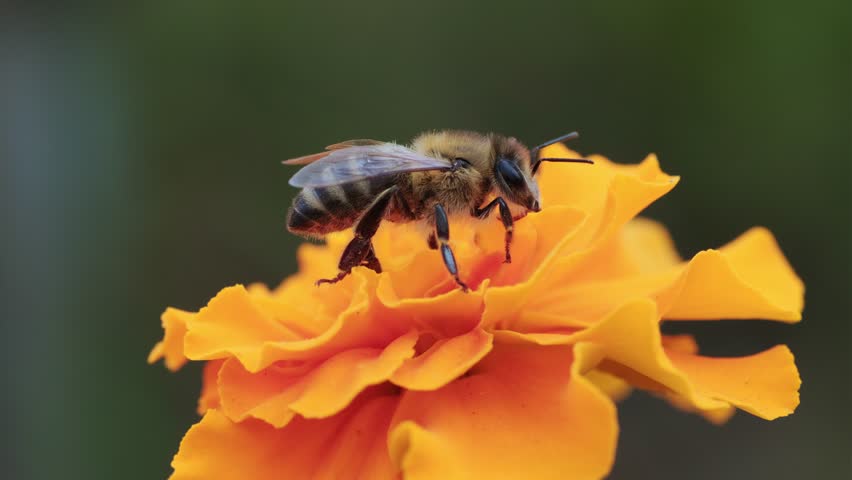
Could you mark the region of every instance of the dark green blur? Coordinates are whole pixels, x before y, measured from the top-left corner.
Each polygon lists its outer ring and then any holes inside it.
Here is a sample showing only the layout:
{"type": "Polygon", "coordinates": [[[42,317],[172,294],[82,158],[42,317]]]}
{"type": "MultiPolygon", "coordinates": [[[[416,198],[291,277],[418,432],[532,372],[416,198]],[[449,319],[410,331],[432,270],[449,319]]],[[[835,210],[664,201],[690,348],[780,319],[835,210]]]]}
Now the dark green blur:
{"type": "Polygon", "coordinates": [[[3,213],[2,258],[2,478],[156,479],[165,477],[183,432],[194,422],[200,370],[193,364],[175,375],[144,360],[161,333],[158,316],[167,305],[197,310],[222,287],[240,282],[276,283],[294,270],[294,250],[299,241],[284,230],[284,217],[293,189],[279,160],[316,151],[326,144],[350,138],[408,139],[424,129],[455,128],[503,132],[533,143],[576,129],[583,135],[572,147],[632,163],[656,151],[666,171],[684,177],[679,187],[645,213],[667,223],[683,255],[723,244],[754,224],[769,226],[807,286],[805,321],[797,327],[766,322],[697,322],[676,329],[697,334],[704,353],[747,355],[781,342],[792,346],[803,378],[802,404],[794,416],[768,423],[741,412],[721,429],[640,393],[620,405],[621,438],[613,478],[776,479],[851,477],[850,321],[852,109],[850,7],[846,1],[588,2],[495,1],[472,5],[459,2],[282,2],[264,7],[195,0],[78,7],[22,2],[0,4],[0,209],[3,213]]]}

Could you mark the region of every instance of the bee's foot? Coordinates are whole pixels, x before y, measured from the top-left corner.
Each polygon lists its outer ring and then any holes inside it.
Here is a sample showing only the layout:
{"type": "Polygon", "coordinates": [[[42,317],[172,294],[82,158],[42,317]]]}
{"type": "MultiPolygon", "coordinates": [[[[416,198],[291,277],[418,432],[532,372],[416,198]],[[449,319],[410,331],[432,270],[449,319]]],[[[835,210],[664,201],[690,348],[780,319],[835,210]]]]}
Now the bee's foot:
{"type": "Polygon", "coordinates": [[[333,284],[338,282],[347,276],[351,272],[347,271],[341,271],[336,277],[329,279],[320,279],[315,282],[315,285],[318,287],[323,284],[333,284]]]}
{"type": "Polygon", "coordinates": [[[506,255],[506,256],[503,263],[506,264],[508,264],[512,263],[512,259],[510,255],[506,255]]]}
{"type": "Polygon", "coordinates": [[[458,285],[464,293],[468,293],[470,290],[468,286],[462,281],[457,277],[455,277],[455,280],[458,285]]]}

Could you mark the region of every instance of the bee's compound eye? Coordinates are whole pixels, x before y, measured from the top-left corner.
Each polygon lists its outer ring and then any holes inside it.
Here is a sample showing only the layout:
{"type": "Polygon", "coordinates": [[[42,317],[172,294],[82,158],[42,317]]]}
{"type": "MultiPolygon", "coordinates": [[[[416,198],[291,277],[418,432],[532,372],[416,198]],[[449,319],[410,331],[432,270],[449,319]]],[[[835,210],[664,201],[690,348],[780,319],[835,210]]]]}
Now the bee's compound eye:
{"type": "Polygon", "coordinates": [[[509,187],[519,187],[525,185],[523,174],[515,163],[503,158],[497,160],[496,168],[498,173],[509,187]]]}

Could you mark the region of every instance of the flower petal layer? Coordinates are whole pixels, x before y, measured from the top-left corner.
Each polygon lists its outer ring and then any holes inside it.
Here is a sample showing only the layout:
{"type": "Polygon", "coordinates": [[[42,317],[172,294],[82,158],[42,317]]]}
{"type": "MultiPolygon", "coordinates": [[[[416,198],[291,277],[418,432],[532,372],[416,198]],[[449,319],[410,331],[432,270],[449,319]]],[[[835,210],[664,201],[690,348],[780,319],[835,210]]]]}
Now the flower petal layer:
{"type": "Polygon", "coordinates": [[[600,478],[608,472],[613,461],[618,428],[612,401],[579,374],[586,368],[584,358],[586,346],[568,347],[542,347],[526,345],[499,345],[467,376],[434,391],[405,393],[393,420],[388,444],[392,459],[408,480],[441,478],[446,480],[478,478],[501,479],[533,478],[538,479],[573,479],[600,478]]]}
{"type": "MultiPolygon", "coordinates": [[[[709,319],[760,318],[793,322],[800,320],[803,303],[803,285],[791,269],[768,230],[758,228],[750,230],[728,245],[718,250],[708,250],[698,253],[691,261],[660,270],[661,265],[673,261],[673,253],[662,245],[653,266],[642,267],[643,272],[596,281],[575,282],[569,272],[560,273],[558,264],[551,268],[553,274],[535,277],[524,287],[518,286],[511,289],[492,289],[486,292],[486,316],[490,319],[505,318],[505,311],[513,311],[517,302],[514,296],[520,288],[526,288],[530,293],[525,309],[517,312],[512,317],[497,324],[497,328],[514,330],[520,332],[545,332],[591,326],[625,303],[638,298],[648,298],[656,301],[662,317],[669,319],[709,319]]],[[[648,243],[648,235],[655,235],[646,229],[644,243],[648,243]]],[[[638,267],[632,263],[624,271],[638,267]]],[[[639,240],[633,234],[631,240],[639,240]]]]}
{"type": "MultiPolygon", "coordinates": [[[[577,243],[587,247],[595,246],[597,251],[606,246],[606,241],[628,221],[653,202],[670,191],[679,182],[679,177],[666,175],[660,168],[656,155],[650,155],[638,165],[618,165],[601,156],[592,155],[596,165],[584,169],[582,175],[560,174],[548,175],[543,173],[539,182],[541,187],[543,204],[548,207],[552,205],[568,205],[585,212],[591,220],[585,233],[577,238],[577,243]]],[[[578,156],[573,152],[560,146],[553,146],[554,154],[549,156],[578,156]]],[[[542,168],[565,169],[578,169],[586,166],[556,163],[542,168]]]]}
{"type": "MultiPolygon", "coordinates": [[[[388,275],[380,279],[375,295],[383,310],[382,314],[396,319],[422,332],[432,334],[439,338],[452,337],[466,333],[479,324],[482,307],[483,290],[488,286],[487,281],[475,290],[464,292],[455,287],[455,282],[449,291],[433,297],[405,297],[397,290],[404,290],[391,281],[392,277],[388,275]]],[[[411,272],[419,272],[415,275],[406,274],[410,277],[419,277],[420,270],[413,264],[411,272]]],[[[427,262],[440,262],[440,259],[431,259],[427,262]]],[[[408,282],[409,287],[415,282],[408,282]]],[[[418,255],[418,259],[424,259],[418,255]]]]}
{"type": "Polygon", "coordinates": [[[630,263],[632,274],[650,274],[664,272],[681,264],[682,260],[668,231],[664,225],[656,221],[642,217],[635,217],[625,225],[621,233],[621,239],[620,246],[623,251],[622,256],[630,263]]]}
{"type": "MultiPolygon", "coordinates": [[[[411,328],[401,319],[376,314],[375,287],[378,275],[371,271],[359,269],[338,284],[341,290],[352,289],[351,294],[341,296],[350,298],[347,307],[334,317],[319,335],[306,338],[295,329],[298,324],[310,325],[311,319],[303,317],[291,306],[310,301],[305,298],[280,298],[281,292],[274,292],[272,297],[257,297],[241,286],[225,288],[189,323],[184,343],[186,355],[195,360],[236,357],[249,372],[257,372],[277,361],[298,361],[323,359],[352,348],[369,347],[382,348],[411,328]],[[294,319],[287,319],[288,314],[300,315],[294,319]]],[[[315,290],[323,289],[312,286],[315,290]]]]}
{"type": "Polygon", "coordinates": [[[585,373],[586,378],[602,392],[611,398],[613,401],[618,402],[624,399],[631,393],[633,388],[631,384],[620,377],[598,369],[593,369],[585,373]]]}
{"type": "Polygon", "coordinates": [[[151,351],[148,357],[148,363],[153,363],[164,357],[165,366],[170,370],[173,371],[179,370],[188,360],[184,354],[184,339],[187,330],[186,323],[192,319],[196,314],[173,308],[168,308],[161,316],[162,325],[165,332],[163,340],[157,343],[151,351]]]}
{"type": "Polygon", "coordinates": [[[320,420],[296,419],[284,428],[277,429],[263,422],[251,419],[236,424],[218,410],[209,410],[201,421],[187,432],[172,463],[174,470],[171,480],[198,480],[265,479],[280,478],[330,480],[343,478],[362,479],[393,479],[396,472],[388,456],[386,443],[387,431],[398,397],[394,396],[377,396],[354,404],[345,411],[333,417],[320,420]]]}
{"type": "Polygon", "coordinates": [[[459,377],[472,367],[491,351],[493,335],[481,329],[477,328],[467,333],[453,338],[439,340],[422,354],[412,359],[407,360],[391,377],[391,381],[397,385],[410,390],[434,390],[440,388],[459,377]]]}
{"type": "MultiPolygon", "coordinates": [[[[588,187],[575,186],[580,192],[573,192],[574,184],[562,184],[570,175],[543,175],[541,183],[543,202],[550,200],[557,205],[568,204],[585,212],[587,220],[576,230],[562,236],[558,245],[527,281],[490,289],[486,293],[483,324],[495,328],[528,331],[547,324],[550,319],[559,318],[559,324],[550,328],[576,327],[580,322],[571,315],[559,312],[553,317],[548,310],[549,304],[566,305],[561,299],[561,292],[573,285],[599,281],[624,274],[622,261],[613,255],[613,248],[620,240],[618,233],[625,224],[651,203],[674,188],[679,178],[666,175],[660,169],[655,156],[651,155],[639,166],[618,166],[601,157],[595,157],[596,165],[589,170],[596,170],[590,182],[596,185],[593,193],[584,194],[588,187]],[[542,314],[545,318],[528,318],[542,314]]],[[[572,156],[567,150],[552,157],[572,156]]],[[[548,167],[567,168],[571,164],[556,164],[548,167]]]]}
{"type": "Polygon", "coordinates": [[[235,358],[226,361],[219,376],[219,389],[223,412],[235,422],[251,417],[263,420],[276,427],[283,427],[297,414],[307,418],[322,418],[331,416],[342,410],[365,388],[385,381],[409,358],[413,356],[417,336],[413,331],[393,341],[384,349],[367,348],[353,349],[340,353],[317,365],[299,363],[291,364],[274,364],[257,373],[248,372],[235,358]]]}
{"type": "Polygon", "coordinates": [[[572,341],[589,341],[602,346],[606,360],[599,368],[622,377],[639,387],[679,397],[698,410],[722,410],[734,405],[755,415],[769,420],[791,413],[798,404],[799,377],[792,356],[786,347],[780,346],[752,356],[735,358],[714,358],[695,355],[676,347],[665,349],[659,332],[658,317],[655,304],[649,300],[637,300],[626,305],[597,325],[575,335],[572,341]]]}
{"type": "Polygon", "coordinates": [[[205,363],[202,378],[202,388],[198,403],[197,409],[198,415],[204,415],[208,409],[216,409],[220,407],[220,400],[218,388],[218,375],[225,360],[213,360],[205,363]]]}
{"type": "Polygon", "coordinates": [[[795,322],[800,321],[804,300],[804,286],[784,257],[771,233],[763,228],[753,228],[720,250],[707,250],[696,255],[682,274],[677,283],[657,295],[662,315],[668,319],[692,319],[759,318],[795,322]]]}
{"type": "MultiPolygon", "coordinates": [[[[600,155],[591,155],[587,157],[595,162],[593,166],[565,163],[545,163],[542,167],[539,183],[542,195],[542,202],[545,207],[556,205],[569,205],[579,209],[596,218],[604,219],[608,204],[611,200],[610,195],[614,179],[618,177],[624,178],[650,186],[654,184],[671,184],[663,193],[673,188],[679,178],[668,175],[661,171],[656,155],[650,154],[639,164],[633,165],[617,164],[600,155]]],[[[554,158],[581,158],[582,156],[560,144],[556,144],[545,149],[543,156],[554,158]]],[[[640,210],[626,209],[625,212],[634,211],[630,218],[647,205],[626,201],[632,198],[636,199],[641,197],[628,196],[621,202],[624,207],[632,204],[640,210]]]]}
{"type": "Polygon", "coordinates": [[[770,420],[791,414],[799,404],[798,392],[801,382],[794,363],[794,357],[786,346],[780,345],[754,355],[736,358],[715,358],[670,351],[666,352],[674,367],[681,371],[690,381],[698,393],[705,396],[722,399],[741,409],[760,417],[770,420]]]}

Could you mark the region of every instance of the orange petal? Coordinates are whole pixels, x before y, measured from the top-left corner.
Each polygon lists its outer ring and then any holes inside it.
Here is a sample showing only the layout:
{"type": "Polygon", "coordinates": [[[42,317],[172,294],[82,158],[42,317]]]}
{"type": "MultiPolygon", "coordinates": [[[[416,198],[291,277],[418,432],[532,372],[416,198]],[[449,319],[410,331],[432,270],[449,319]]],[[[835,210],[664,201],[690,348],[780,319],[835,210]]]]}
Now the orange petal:
{"type": "MultiPolygon", "coordinates": [[[[517,222],[514,228],[514,239],[511,246],[512,260],[511,264],[502,264],[492,277],[492,284],[498,286],[515,285],[547,270],[549,264],[554,261],[567,246],[575,242],[575,237],[586,225],[589,219],[585,212],[572,207],[555,205],[539,212],[530,214],[517,222]]],[[[479,241],[493,251],[503,253],[504,247],[504,235],[496,228],[503,229],[499,222],[495,222],[494,228],[487,236],[484,231],[479,241]]]]}
{"type": "Polygon", "coordinates": [[[628,382],[620,377],[598,369],[594,369],[585,373],[586,378],[602,392],[608,396],[614,401],[618,402],[627,397],[632,392],[632,385],[628,382]]]}
{"type": "MultiPolygon", "coordinates": [[[[577,206],[589,216],[577,230],[562,236],[547,261],[542,263],[528,281],[513,285],[491,288],[486,293],[483,324],[494,328],[527,331],[539,330],[548,319],[529,318],[525,312],[542,313],[554,313],[561,321],[547,328],[562,328],[576,326],[583,322],[563,310],[552,312],[550,306],[571,306],[561,298],[565,289],[575,285],[585,285],[591,282],[611,279],[615,275],[623,275],[623,259],[612,254],[620,239],[619,233],[624,225],[649,204],[669,191],[676,185],[678,178],[669,176],[660,171],[656,157],[650,155],[641,165],[633,167],[617,166],[601,158],[596,158],[597,164],[589,169],[602,168],[596,175],[601,177],[595,181],[603,184],[596,196],[602,198],[586,204],[573,193],[567,193],[573,185],[552,185],[548,188],[557,196],[566,203],[577,206]]],[[[546,182],[542,186],[544,196],[546,182]]],[[[566,176],[556,175],[560,180],[566,176]]]]}
{"type": "Polygon", "coordinates": [[[485,293],[486,308],[482,318],[482,324],[489,328],[510,328],[515,323],[536,322],[535,317],[538,312],[534,306],[542,284],[552,280],[548,266],[554,262],[569,243],[573,243],[575,237],[586,224],[587,216],[574,209],[558,206],[523,219],[526,225],[531,225],[532,234],[526,236],[529,240],[513,246],[513,251],[531,251],[524,260],[515,259],[505,271],[498,272],[495,279],[496,286],[490,287],[485,293]]]}
{"type": "Polygon", "coordinates": [[[707,420],[716,425],[721,425],[727,422],[736,412],[736,407],[730,404],[727,404],[718,408],[708,409],[699,409],[686,398],[673,392],[663,392],[660,396],[665,399],[673,406],[685,412],[690,413],[697,414],[703,417],[707,420]]]}
{"type": "Polygon", "coordinates": [[[163,340],[157,343],[151,351],[148,357],[148,363],[153,363],[164,357],[166,366],[170,371],[175,371],[179,369],[187,362],[187,358],[184,353],[184,340],[187,330],[186,323],[192,319],[197,314],[169,307],[161,316],[162,325],[165,331],[163,340]]]}
{"type": "Polygon", "coordinates": [[[484,357],[492,348],[492,335],[484,330],[477,328],[465,334],[452,338],[439,340],[425,352],[415,358],[407,360],[391,377],[392,382],[404,388],[411,390],[435,390],[458,378],[484,357]]]}
{"type": "Polygon", "coordinates": [[[398,396],[379,396],[357,403],[334,417],[320,420],[296,419],[284,428],[278,429],[255,419],[234,423],[217,410],[209,410],[201,421],[187,432],[172,463],[174,470],[171,480],[267,479],[278,478],[329,480],[345,478],[383,479],[395,479],[395,470],[390,462],[386,445],[387,430],[398,396]]]}
{"type": "Polygon", "coordinates": [[[526,304],[525,311],[518,312],[515,317],[496,327],[513,329],[520,332],[545,332],[559,329],[592,325],[625,303],[637,298],[654,298],[663,317],[669,319],[763,318],[793,322],[800,319],[803,302],[803,285],[792,271],[769,233],[764,229],[752,229],[726,247],[701,252],[688,262],[666,270],[641,273],[600,281],[574,283],[570,274],[561,273],[557,265],[552,268],[550,276],[536,286],[534,295],[525,302],[509,297],[506,291],[489,291],[486,295],[486,316],[493,319],[494,311],[511,311],[513,302],[526,304]]]}
{"type": "Polygon", "coordinates": [[[646,218],[636,217],[626,224],[621,233],[621,246],[624,251],[624,255],[631,265],[631,269],[636,273],[649,274],[663,272],[679,265],[682,261],[675,247],[674,243],[665,226],[658,222],[646,218]]]}
{"type": "MultiPolygon", "coordinates": [[[[619,166],[612,178],[607,193],[607,198],[594,229],[590,228],[576,238],[577,243],[566,248],[563,257],[556,265],[553,273],[563,278],[567,276],[575,283],[608,279],[624,273],[623,259],[616,255],[622,227],[649,205],[673,189],[679,181],[679,177],[668,176],[660,170],[658,162],[654,155],[650,155],[638,166],[619,166]]],[[[589,227],[593,227],[596,222],[589,222],[589,227]]]]}
{"type": "Polygon", "coordinates": [[[206,362],[203,370],[202,381],[202,388],[197,409],[199,415],[203,415],[207,410],[220,408],[220,401],[218,387],[218,375],[225,360],[214,360],[206,362]]]}
{"type": "MultiPolygon", "coordinates": [[[[383,275],[379,280],[375,296],[386,311],[381,314],[423,331],[432,333],[438,337],[451,337],[465,333],[478,325],[481,317],[483,292],[488,285],[487,280],[475,290],[464,292],[453,283],[449,292],[432,297],[402,297],[399,292],[400,283],[406,283],[401,278],[395,283],[392,276],[383,275]]],[[[414,269],[418,274],[413,276],[411,272],[400,272],[409,277],[419,277],[419,270],[414,269]]],[[[441,268],[445,270],[442,263],[441,268]]]]}
{"type": "MultiPolygon", "coordinates": [[[[599,155],[588,156],[596,163],[592,166],[566,163],[544,163],[539,181],[544,209],[554,205],[568,205],[586,212],[590,217],[603,220],[607,217],[606,211],[612,209],[612,193],[616,193],[618,209],[621,213],[616,216],[631,218],[653,201],[668,192],[678,182],[678,177],[669,176],[660,169],[656,155],[648,155],[639,165],[624,165],[616,164],[599,155]],[[656,195],[647,196],[649,190],[657,191],[656,195]]],[[[579,158],[578,154],[560,145],[546,148],[545,155],[557,158],[579,158]]]]}
{"type": "Polygon", "coordinates": [[[203,360],[228,357],[233,354],[246,359],[247,363],[256,364],[262,363],[257,351],[262,343],[276,341],[281,342],[294,341],[300,338],[254,300],[242,285],[222,289],[198,314],[188,325],[189,329],[184,344],[188,356],[195,360],[203,360]]]}
{"type": "Polygon", "coordinates": [[[608,472],[613,462],[617,433],[615,409],[611,401],[578,373],[584,366],[584,346],[579,346],[572,354],[572,347],[543,347],[524,345],[499,345],[467,376],[434,391],[405,393],[393,420],[388,442],[391,458],[408,480],[429,479],[468,479],[473,478],[506,479],[530,478],[541,479],[573,479],[600,478],[608,472]]]}
{"type": "MultiPolygon", "coordinates": [[[[555,204],[574,206],[595,216],[600,216],[607,201],[607,192],[614,177],[619,176],[631,177],[642,182],[653,183],[667,182],[672,178],[660,170],[656,155],[647,155],[645,160],[637,165],[627,165],[617,164],[600,155],[587,156],[595,162],[593,166],[565,163],[544,163],[541,168],[539,183],[541,189],[544,208],[555,204]]],[[[554,158],[582,158],[579,154],[561,145],[554,145],[544,150],[543,156],[554,158]]]]}
{"type": "Polygon", "coordinates": [[[698,354],[698,346],[694,337],[690,335],[681,334],[679,335],[664,335],[661,340],[663,347],[670,352],[677,352],[691,354],[698,354]]]}
{"type": "Polygon", "coordinates": [[[791,414],[799,404],[799,396],[798,392],[801,382],[794,362],[794,358],[788,347],[780,345],[751,356],[735,358],[713,358],[671,351],[666,352],[673,365],[687,376],[697,392],[702,395],[723,400],[755,415],[770,420],[791,414]]]}
{"type": "Polygon", "coordinates": [[[314,418],[332,415],[343,408],[362,390],[367,386],[377,384],[387,380],[405,361],[414,355],[414,347],[418,337],[414,331],[400,337],[375,355],[365,355],[359,359],[359,349],[347,351],[325,362],[310,375],[310,380],[297,400],[289,404],[292,410],[307,418],[314,418]]]}
{"type": "Polygon", "coordinates": [[[791,413],[798,401],[799,378],[792,357],[786,347],[779,347],[750,357],[721,359],[704,357],[688,353],[689,346],[676,339],[669,351],[664,349],[659,329],[656,305],[649,300],[637,300],[626,305],[596,325],[573,336],[572,340],[593,342],[602,348],[607,361],[601,368],[623,377],[640,387],[679,397],[698,410],[722,410],[734,405],[763,418],[772,419],[791,413]]]}
{"type": "MultiPolygon", "coordinates": [[[[543,163],[540,168],[538,181],[541,192],[543,209],[556,205],[570,205],[592,214],[599,213],[606,199],[606,192],[614,172],[613,164],[606,158],[596,155],[592,155],[588,157],[595,161],[595,165],[588,165],[565,163],[543,163]]],[[[546,148],[542,153],[542,157],[561,158],[583,158],[580,154],[560,145],[546,148]]]]}
{"type": "Polygon", "coordinates": [[[300,361],[326,358],[351,348],[386,345],[410,329],[404,320],[377,314],[375,309],[379,307],[374,297],[377,274],[365,269],[359,269],[341,282],[332,286],[337,290],[352,288],[350,305],[336,317],[326,330],[314,337],[304,338],[289,327],[281,317],[290,304],[279,300],[277,306],[271,307],[277,300],[257,301],[241,286],[230,287],[222,290],[189,324],[184,344],[186,355],[194,360],[236,357],[249,372],[257,372],[277,361],[300,361]]]}
{"type": "Polygon", "coordinates": [[[762,228],[753,228],[719,251],[709,250],[697,254],[690,263],[678,282],[659,294],[660,311],[666,319],[679,319],[758,318],[795,322],[800,321],[804,298],[804,285],[791,268],[770,232],[762,228]]]}
{"type": "Polygon", "coordinates": [[[316,366],[302,363],[274,364],[257,373],[250,373],[238,362],[233,359],[226,360],[219,377],[219,388],[223,412],[235,422],[250,417],[261,419],[277,427],[285,426],[297,413],[306,418],[322,418],[331,416],[342,410],[365,388],[388,380],[405,360],[412,357],[417,336],[412,332],[399,338],[383,349],[375,348],[352,349],[338,354],[316,366]]]}

